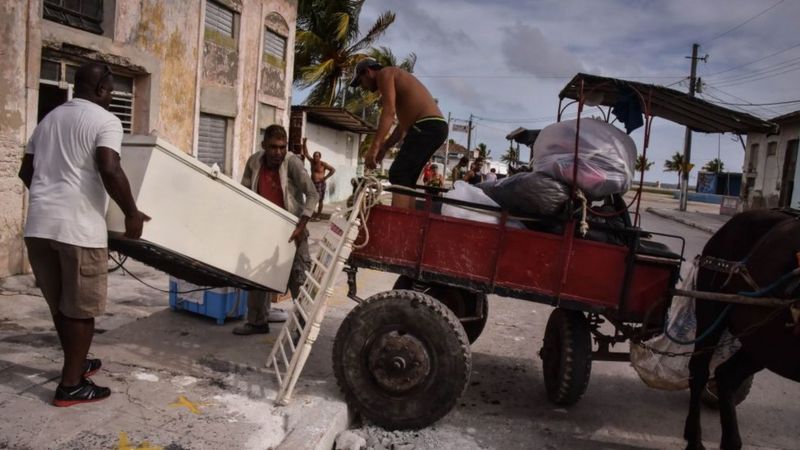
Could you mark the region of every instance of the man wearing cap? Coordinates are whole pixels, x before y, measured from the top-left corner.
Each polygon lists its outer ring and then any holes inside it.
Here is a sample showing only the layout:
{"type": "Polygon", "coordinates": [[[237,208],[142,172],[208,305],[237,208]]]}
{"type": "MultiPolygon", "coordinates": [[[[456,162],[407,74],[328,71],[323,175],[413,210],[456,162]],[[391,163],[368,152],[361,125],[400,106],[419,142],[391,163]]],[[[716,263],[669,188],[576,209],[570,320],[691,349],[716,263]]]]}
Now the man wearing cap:
{"type": "MultiPolygon", "coordinates": [[[[420,81],[407,71],[396,67],[383,67],[371,57],[360,61],[356,66],[350,86],[380,92],[382,109],[375,138],[365,157],[365,163],[368,169],[374,169],[386,154],[387,150],[405,137],[402,146],[389,171],[389,179],[392,184],[413,187],[426,163],[446,139],[448,132],[448,125],[431,94],[420,81]],[[389,134],[396,116],[398,122],[393,131],[389,134]]],[[[392,204],[397,207],[412,208],[414,203],[413,197],[394,194],[392,204]]]]}

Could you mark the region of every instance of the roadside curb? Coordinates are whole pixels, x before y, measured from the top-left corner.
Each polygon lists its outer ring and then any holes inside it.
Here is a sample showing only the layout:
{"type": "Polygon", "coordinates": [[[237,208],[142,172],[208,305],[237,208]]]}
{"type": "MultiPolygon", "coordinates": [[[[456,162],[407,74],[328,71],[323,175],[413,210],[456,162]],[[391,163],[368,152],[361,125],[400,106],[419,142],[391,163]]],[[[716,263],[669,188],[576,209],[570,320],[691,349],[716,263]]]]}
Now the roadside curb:
{"type": "Polygon", "coordinates": [[[712,234],[716,233],[717,229],[703,225],[697,223],[693,221],[684,219],[667,213],[662,210],[659,210],[651,207],[647,207],[646,211],[663,218],[667,219],[698,229],[707,233],[712,234]]]}
{"type": "Polygon", "coordinates": [[[304,417],[294,428],[290,430],[281,443],[277,446],[275,450],[330,450],[334,448],[336,437],[343,431],[347,430],[353,421],[347,405],[343,401],[326,404],[324,408],[316,409],[312,415],[304,417]]]}

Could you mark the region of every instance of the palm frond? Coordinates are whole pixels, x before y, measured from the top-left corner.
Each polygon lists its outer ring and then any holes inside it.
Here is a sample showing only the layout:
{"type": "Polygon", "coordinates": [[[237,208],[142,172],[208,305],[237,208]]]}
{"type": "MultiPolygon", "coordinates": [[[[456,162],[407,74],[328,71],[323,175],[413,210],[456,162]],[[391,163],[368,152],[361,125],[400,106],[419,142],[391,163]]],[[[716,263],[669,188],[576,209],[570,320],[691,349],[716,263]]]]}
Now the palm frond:
{"type": "Polygon", "coordinates": [[[395,12],[387,11],[382,14],[363,37],[349,48],[348,47],[348,52],[352,53],[356,53],[368,47],[383,34],[385,33],[387,29],[395,20],[395,12]]]}

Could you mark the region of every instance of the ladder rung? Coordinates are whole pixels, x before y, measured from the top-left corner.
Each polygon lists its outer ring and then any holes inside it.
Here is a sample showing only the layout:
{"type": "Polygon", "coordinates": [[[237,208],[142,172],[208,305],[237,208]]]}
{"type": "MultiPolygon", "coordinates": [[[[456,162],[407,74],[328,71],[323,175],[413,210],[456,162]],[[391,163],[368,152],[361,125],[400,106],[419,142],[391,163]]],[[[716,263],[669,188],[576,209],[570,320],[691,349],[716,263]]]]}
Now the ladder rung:
{"type": "Polygon", "coordinates": [[[296,350],[296,348],[290,336],[287,335],[288,338],[287,341],[292,352],[293,354],[296,350]]]}
{"type": "Polygon", "coordinates": [[[332,255],[336,254],[335,253],[335,249],[330,248],[326,243],[327,242],[323,239],[319,241],[320,248],[324,250],[328,253],[332,255]]]}
{"type": "Polygon", "coordinates": [[[273,356],[272,361],[273,359],[273,367],[277,376],[279,385],[282,384],[283,377],[281,376],[281,372],[279,367],[278,366],[277,356],[273,356]]]}
{"type": "Polygon", "coordinates": [[[314,279],[313,274],[309,273],[311,272],[306,271],[306,282],[309,282],[319,289],[320,287],[320,283],[316,280],[314,279]]]}
{"type": "Polygon", "coordinates": [[[288,370],[289,364],[290,366],[289,360],[286,355],[283,345],[281,345],[280,348],[280,353],[282,357],[283,361],[287,368],[288,370]]]}
{"type": "MultiPolygon", "coordinates": [[[[304,320],[307,320],[307,314],[305,310],[303,308],[300,301],[296,301],[295,303],[295,307],[297,311],[299,311],[300,315],[302,316],[304,320]]],[[[306,295],[309,299],[310,297],[303,287],[301,285],[300,292],[301,290],[301,295],[306,295]]]]}

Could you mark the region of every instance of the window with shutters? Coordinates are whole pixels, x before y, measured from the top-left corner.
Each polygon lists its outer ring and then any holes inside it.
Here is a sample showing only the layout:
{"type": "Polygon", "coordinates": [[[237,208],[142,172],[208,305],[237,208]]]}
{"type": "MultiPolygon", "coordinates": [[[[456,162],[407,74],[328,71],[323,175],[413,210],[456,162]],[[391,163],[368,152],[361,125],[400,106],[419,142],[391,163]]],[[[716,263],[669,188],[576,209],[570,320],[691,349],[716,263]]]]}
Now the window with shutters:
{"type": "Polygon", "coordinates": [[[49,20],[97,34],[103,34],[103,0],[43,0],[43,18],[49,20]]]}
{"type": "Polygon", "coordinates": [[[205,27],[216,31],[227,37],[234,37],[235,29],[234,23],[235,13],[228,8],[218,3],[211,0],[206,1],[205,22],[205,27]]]}
{"type": "Polygon", "coordinates": [[[267,28],[264,34],[264,53],[273,57],[277,62],[284,63],[286,56],[286,45],[287,39],[284,37],[267,28]]]}
{"type": "MultiPolygon", "coordinates": [[[[75,74],[79,66],[72,62],[42,59],[41,63],[38,120],[40,121],[46,114],[59,105],[73,98],[74,92],[75,74]]],[[[121,120],[124,133],[131,134],[133,128],[134,114],[134,78],[118,73],[112,67],[113,83],[112,100],[108,110],[121,120]]]]}
{"type": "Polygon", "coordinates": [[[200,114],[197,159],[210,166],[216,163],[222,172],[226,172],[225,162],[226,158],[227,130],[227,118],[220,116],[205,114],[200,114]]]}

